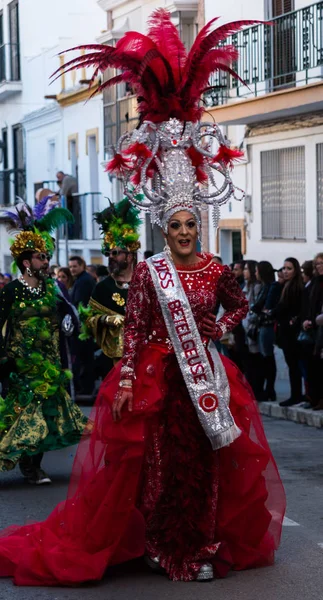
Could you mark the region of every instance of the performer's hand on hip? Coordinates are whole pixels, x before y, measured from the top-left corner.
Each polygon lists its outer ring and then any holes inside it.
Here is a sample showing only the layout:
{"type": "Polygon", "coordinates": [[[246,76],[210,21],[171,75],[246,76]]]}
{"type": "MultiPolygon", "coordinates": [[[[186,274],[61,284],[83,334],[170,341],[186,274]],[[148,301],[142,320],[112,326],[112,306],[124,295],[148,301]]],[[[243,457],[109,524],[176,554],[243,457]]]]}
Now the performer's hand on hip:
{"type": "Polygon", "coordinates": [[[131,388],[120,388],[113,403],[112,408],[112,412],[113,420],[116,422],[122,418],[122,409],[125,404],[128,404],[128,409],[130,413],[132,411],[133,403],[133,393],[131,388]]]}
{"type": "Polygon", "coordinates": [[[213,339],[217,339],[222,336],[222,334],[221,329],[217,323],[217,320],[216,315],[210,312],[204,316],[202,323],[202,334],[213,339]]]}

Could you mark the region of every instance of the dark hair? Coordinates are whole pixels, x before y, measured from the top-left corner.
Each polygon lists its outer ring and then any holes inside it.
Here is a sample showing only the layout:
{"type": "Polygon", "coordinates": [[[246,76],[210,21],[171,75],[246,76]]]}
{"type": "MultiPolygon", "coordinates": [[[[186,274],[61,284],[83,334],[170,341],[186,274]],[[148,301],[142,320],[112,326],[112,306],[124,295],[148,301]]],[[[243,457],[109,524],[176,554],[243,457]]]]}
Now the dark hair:
{"type": "Polygon", "coordinates": [[[273,267],[271,263],[267,261],[260,261],[257,265],[257,266],[259,277],[262,283],[267,284],[273,283],[275,280],[275,272],[273,267]]]}
{"type": "Polygon", "coordinates": [[[311,260],[307,260],[309,261],[306,261],[302,264],[301,269],[302,269],[304,274],[312,280],[314,268],[313,261],[311,260]]]}
{"type": "Polygon", "coordinates": [[[284,263],[289,262],[293,265],[295,272],[294,276],[291,280],[286,282],[283,289],[280,302],[286,306],[289,305],[297,306],[297,305],[301,298],[303,292],[304,286],[301,273],[301,268],[298,260],[293,257],[290,257],[285,259],[284,263]]]}
{"type": "Polygon", "coordinates": [[[23,265],[23,261],[27,260],[30,262],[31,262],[33,254],[33,251],[24,251],[17,257],[16,262],[17,266],[23,275],[26,269],[27,268],[23,265]]]}
{"type": "Polygon", "coordinates": [[[98,265],[97,269],[97,273],[98,277],[103,277],[108,276],[109,272],[107,267],[104,265],[98,265]]]}
{"type": "Polygon", "coordinates": [[[85,270],[86,266],[86,263],[84,259],[80,256],[76,255],[69,257],[69,262],[72,261],[76,261],[79,265],[84,267],[85,270]]]}
{"type": "Polygon", "coordinates": [[[250,283],[255,283],[256,281],[256,268],[258,264],[258,262],[254,260],[247,260],[245,263],[245,269],[247,267],[249,271],[250,275],[250,283]]]}
{"type": "Polygon", "coordinates": [[[234,261],[233,266],[238,265],[239,265],[242,270],[243,270],[245,265],[245,261],[243,260],[236,260],[238,261],[234,261]]]}
{"type": "Polygon", "coordinates": [[[87,264],[87,269],[89,269],[96,274],[97,274],[98,267],[96,266],[98,265],[90,264],[88,266],[87,264]]]}
{"type": "Polygon", "coordinates": [[[153,251],[149,250],[145,250],[147,251],[144,251],[144,259],[145,259],[149,258],[154,255],[153,251]]]}
{"type": "Polygon", "coordinates": [[[66,275],[68,280],[67,283],[67,289],[71,288],[73,285],[74,281],[69,268],[67,267],[60,267],[57,272],[57,276],[59,276],[59,273],[62,272],[66,275]]]}

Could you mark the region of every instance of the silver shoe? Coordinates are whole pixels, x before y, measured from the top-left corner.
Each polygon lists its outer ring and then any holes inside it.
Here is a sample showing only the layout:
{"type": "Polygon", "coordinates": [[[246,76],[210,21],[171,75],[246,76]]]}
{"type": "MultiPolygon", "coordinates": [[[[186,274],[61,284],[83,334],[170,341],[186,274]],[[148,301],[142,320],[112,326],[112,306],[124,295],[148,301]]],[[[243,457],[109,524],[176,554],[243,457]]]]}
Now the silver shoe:
{"type": "Polygon", "coordinates": [[[196,581],[209,581],[213,580],[214,576],[213,568],[211,564],[210,563],[206,563],[202,565],[196,578],[196,581]]]}
{"type": "Polygon", "coordinates": [[[157,573],[164,573],[165,571],[166,570],[162,567],[161,566],[159,561],[160,561],[159,557],[157,557],[153,558],[147,555],[145,555],[144,558],[144,560],[147,565],[148,566],[157,573]]]}

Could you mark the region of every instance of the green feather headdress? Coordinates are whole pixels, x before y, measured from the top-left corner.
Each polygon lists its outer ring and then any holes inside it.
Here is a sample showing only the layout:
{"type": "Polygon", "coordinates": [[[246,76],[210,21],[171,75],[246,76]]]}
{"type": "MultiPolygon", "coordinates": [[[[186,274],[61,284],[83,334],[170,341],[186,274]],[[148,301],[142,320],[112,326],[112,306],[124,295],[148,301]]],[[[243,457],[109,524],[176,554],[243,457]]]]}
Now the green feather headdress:
{"type": "Polygon", "coordinates": [[[11,211],[3,211],[2,215],[6,220],[10,229],[19,230],[22,232],[30,232],[30,236],[25,234],[18,245],[16,243],[21,233],[17,235],[11,246],[14,250],[13,255],[17,259],[17,252],[21,253],[26,250],[30,250],[32,246],[31,242],[35,237],[39,236],[43,239],[45,251],[52,255],[55,248],[55,241],[51,234],[59,227],[67,223],[73,223],[74,219],[72,213],[68,210],[58,206],[58,202],[54,201],[52,196],[46,196],[41,200],[32,208],[24,202],[19,202],[11,211]],[[26,240],[26,245],[23,241],[26,240]]]}
{"type": "Polygon", "coordinates": [[[138,229],[141,223],[139,216],[139,210],[133,206],[126,197],[116,204],[113,204],[109,199],[109,206],[101,212],[94,214],[94,218],[99,225],[101,232],[104,236],[102,244],[102,253],[108,252],[111,248],[120,247],[130,252],[134,252],[140,248],[139,235],[138,229]]]}

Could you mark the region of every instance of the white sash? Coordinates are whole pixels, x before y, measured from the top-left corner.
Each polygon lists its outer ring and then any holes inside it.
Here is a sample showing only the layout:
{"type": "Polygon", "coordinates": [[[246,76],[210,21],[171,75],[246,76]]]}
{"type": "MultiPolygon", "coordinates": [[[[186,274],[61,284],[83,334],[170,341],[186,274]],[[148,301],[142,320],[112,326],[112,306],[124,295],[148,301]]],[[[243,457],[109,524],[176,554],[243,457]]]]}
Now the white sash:
{"type": "Polygon", "coordinates": [[[236,426],[228,405],[230,398],[230,389],[225,370],[214,343],[210,341],[208,346],[214,365],[215,372],[213,373],[186,295],[174,264],[167,254],[163,252],[147,259],[147,261],[170,338],[187,388],[201,424],[212,445],[213,450],[219,449],[232,443],[241,433],[240,429],[236,426]]]}

